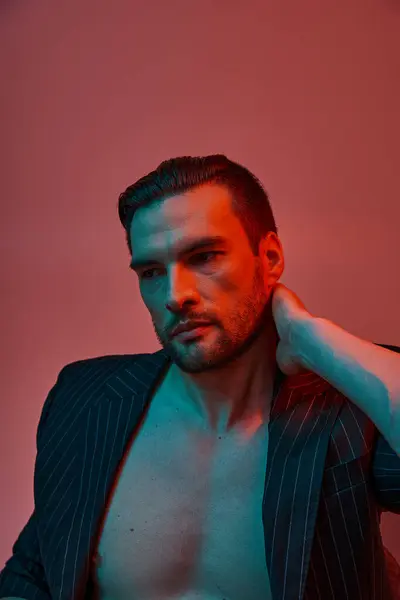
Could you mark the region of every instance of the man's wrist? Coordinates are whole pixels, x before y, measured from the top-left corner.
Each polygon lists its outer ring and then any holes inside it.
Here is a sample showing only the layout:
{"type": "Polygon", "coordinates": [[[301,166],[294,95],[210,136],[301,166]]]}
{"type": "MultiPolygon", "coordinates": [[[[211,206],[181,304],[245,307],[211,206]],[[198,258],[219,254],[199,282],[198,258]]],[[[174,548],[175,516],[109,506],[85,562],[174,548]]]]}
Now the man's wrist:
{"type": "Polygon", "coordinates": [[[309,314],[304,315],[291,324],[290,335],[289,339],[291,348],[297,363],[306,370],[315,371],[318,366],[316,363],[315,356],[318,351],[318,322],[320,319],[309,314]]]}

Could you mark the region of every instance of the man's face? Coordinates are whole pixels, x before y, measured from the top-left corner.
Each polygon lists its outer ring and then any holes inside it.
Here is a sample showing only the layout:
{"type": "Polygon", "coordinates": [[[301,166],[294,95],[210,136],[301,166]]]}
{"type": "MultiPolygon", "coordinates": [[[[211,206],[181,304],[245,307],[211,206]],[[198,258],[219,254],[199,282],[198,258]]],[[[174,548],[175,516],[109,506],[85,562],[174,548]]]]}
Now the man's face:
{"type": "Polygon", "coordinates": [[[269,297],[271,285],[276,282],[283,270],[283,258],[278,236],[271,238],[272,262],[253,256],[246,234],[238,218],[232,211],[230,192],[222,186],[207,185],[139,209],[136,213],[131,226],[132,262],[144,261],[148,264],[135,267],[138,277],[141,296],[151,316],[157,338],[172,359],[184,372],[199,373],[226,365],[245,351],[271,321],[269,297]],[[208,320],[211,324],[199,337],[189,340],[171,336],[172,329],[187,320],[208,320]],[[221,240],[196,249],[187,248],[211,236],[220,236],[221,240]]]}

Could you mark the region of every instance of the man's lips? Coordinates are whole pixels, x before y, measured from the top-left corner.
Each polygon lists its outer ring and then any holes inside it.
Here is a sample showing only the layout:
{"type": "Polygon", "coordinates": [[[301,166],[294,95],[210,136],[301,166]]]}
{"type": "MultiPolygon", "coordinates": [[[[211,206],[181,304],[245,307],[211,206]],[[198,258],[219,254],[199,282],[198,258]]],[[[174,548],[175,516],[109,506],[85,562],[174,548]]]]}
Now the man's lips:
{"type": "Polygon", "coordinates": [[[177,338],[181,340],[187,340],[198,337],[199,336],[203,334],[210,327],[210,323],[206,325],[199,325],[199,326],[188,329],[183,330],[175,335],[174,338],[177,338]]]}
{"type": "Polygon", "coordinates": [[[200,329],[211,325],[211,323],[210,322],[202,321],[193,321],[188,323],[182,324],[176,327],[172,332],[171,337],[174,337],[180,334],[187,333],[188,333],[197,329],[201,330],[200,329]]]}

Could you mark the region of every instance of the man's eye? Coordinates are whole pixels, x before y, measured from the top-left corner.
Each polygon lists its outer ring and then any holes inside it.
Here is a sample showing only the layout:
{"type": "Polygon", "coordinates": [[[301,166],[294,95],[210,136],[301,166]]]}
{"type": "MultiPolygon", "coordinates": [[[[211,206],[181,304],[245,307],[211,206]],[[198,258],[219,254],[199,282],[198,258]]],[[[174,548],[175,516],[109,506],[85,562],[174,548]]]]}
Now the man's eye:
{"type": "MultiPolygon", "coordinates": [[[[199,257],[207,257],[205,256],[210,255],[213,257],[216,255],[221,254],[221,252],[213,251],[207,251],[209,252],[204,252],[198,253],[193,257],[191,257],[196,259],[199,257]]],[[[207,260],[206,262],[208,262],[207,260]]]]}
{"type": "Polygon", "coordinates": [[[142,273],[140,276],[141,279],[150,279],[152,278],[150,274],[157,269],[154,268],[152,269],[150,269],[143,272],[142,273]]]}
{"type": "MultiPolygon", "coordinates": [[[[215,257],[216,255],[220,255],[224,253],[220,251],[207,251],[209,252],[204,252],[198,253],[192,256],[190,260],[192,261],[199,262],[204,262],[208,263],[210,261],[208,260],[201,260],[208,256],[215,257]]],[[[158,270],[157,268],[153,268],[142,272],[141,277],[143,279],[153,279],[152,274],[153,272],[158,270]]]]}

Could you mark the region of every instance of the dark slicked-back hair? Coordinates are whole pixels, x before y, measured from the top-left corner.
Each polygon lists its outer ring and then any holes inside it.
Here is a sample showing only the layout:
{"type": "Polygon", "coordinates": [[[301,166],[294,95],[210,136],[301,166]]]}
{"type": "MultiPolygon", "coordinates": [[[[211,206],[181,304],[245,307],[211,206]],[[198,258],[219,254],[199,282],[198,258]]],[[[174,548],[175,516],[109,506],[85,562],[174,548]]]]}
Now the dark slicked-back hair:
{"type": "Polygon", "coordinates": [[[136,210],[142,207],[147,206],[157,200],[165,199],[208,184],[215,184],[224,186],[229,190],[232,196],[232,209],[234,213],[240,220],[249,240],[253,254],[257,256],[261,238],[271,231],[277,234],[277,228],[267,194],[259,180],[247,169],[241,165],[230,160],[225,155],[218,154],[202,157],[184,156],[170,159],[163,162],[154,170],[131,185],[119,196],[118,205],[119,218],[126,232],[126,239],[131,256],[132,248],[130,236],[131,223],[136,210]]]}

